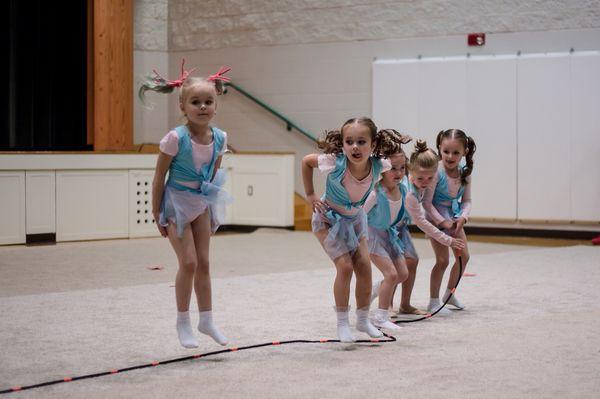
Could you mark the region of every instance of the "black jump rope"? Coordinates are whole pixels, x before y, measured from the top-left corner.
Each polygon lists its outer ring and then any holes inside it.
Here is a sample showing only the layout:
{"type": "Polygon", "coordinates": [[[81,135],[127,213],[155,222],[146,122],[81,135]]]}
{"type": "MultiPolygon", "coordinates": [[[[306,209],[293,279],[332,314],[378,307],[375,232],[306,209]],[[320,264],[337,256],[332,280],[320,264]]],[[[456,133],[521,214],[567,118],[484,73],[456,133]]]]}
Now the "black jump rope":
{"type": "MultiPolygon", "coordinates": [[[[192,355],[161,361],[154,361],[149,363],[118,369],[112,369],[108,371],[59,379],[26,386],[16,386],[8,389],[0,390],[0,394],[5,394],[69,382],[106,376],[141,369],[179,362],[204,358],[216,355],[263,347],[302,343],[308,344],[321,343],[340,343],[340,339],[330,339],[308,340],[299,339],[297,340],[275,341],[259,344],[237,347],[233,347],[221,350],[192,355]]],[[[460,282],[463,273],[462,258],[463,257],[459,256],[459,277],[455,286],[451,291],[451,293],[440,308],[419,318],[412,319],[396,320],[392,322],[396,324],[416,322],[431,318],[444,308],[453,295],[460,282]]],[[[384,339],[378,338],[374,338],[366,340],[358,340],[354,343],[387,343],[396,341],[395,337],[384,333],[384,339]]]]}

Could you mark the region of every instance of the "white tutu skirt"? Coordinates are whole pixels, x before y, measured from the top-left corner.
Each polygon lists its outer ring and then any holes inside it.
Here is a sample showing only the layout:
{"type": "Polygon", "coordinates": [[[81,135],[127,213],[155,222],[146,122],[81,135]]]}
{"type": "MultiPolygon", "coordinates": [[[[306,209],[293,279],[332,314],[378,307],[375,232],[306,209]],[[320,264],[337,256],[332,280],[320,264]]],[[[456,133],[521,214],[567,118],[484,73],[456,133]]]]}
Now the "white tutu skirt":
{"type": "Polygon", "coordinates": [[[178,237],[182,237],[185,226],[194,220],[208,209],[210,213],[211,223],[211,233],[214,234],[225,219],[225,209],[226,205],[232,202],[232,197],[222,189],[225,182],[225,174],[222,170],[218,170],[212,182],[204,182],[202,183],[200,192],[182,190],[166,185],[161,205],[159,220],[160,225],[166,227],[169,221],[176,224],[178,237]]]}
{"type": "Polygon", "coordinates": [[[334,210],[329,210],[326,214],[313,213],[312,218],[312,231],[315,232],[325,229],[329,229],[328,234],[324,242],[324,248],[329,257],[333,260],[347,253],[353,256],[358,248],[360,239],[367,237],[367,216],[362,208],[356,215],[350,216],[342,215],[334,210]]]}
{"type": "Polygon", "coordinates": [[[418,255],[413,244],[410,234],[406,225],[398,226],[396,232],[397,232],[396,239],[391,239],[389,230],[383,230],[369,227],[368,232],[368,245],[370,254],[390,259],[392,261],[399,257],[418,259],[418,255]]]}

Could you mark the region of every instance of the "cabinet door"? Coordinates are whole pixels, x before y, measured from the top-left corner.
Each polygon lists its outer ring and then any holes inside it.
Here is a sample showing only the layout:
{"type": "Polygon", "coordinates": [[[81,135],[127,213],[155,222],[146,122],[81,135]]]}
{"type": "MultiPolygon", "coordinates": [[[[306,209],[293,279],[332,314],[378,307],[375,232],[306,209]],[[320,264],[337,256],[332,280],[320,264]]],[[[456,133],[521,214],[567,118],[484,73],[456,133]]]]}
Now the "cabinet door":
{"type": "Polygon", "coordinates": [[[152,182],[154,174],[154,170],[129,170],[129,237],[150,237],[159,235],[152,213],[152,182]]]}
{"type": "Polygon", "coordinates": [[[55,171],[26,171],[26,234],[36,234],[55,233],[56,229],[55,188],[55,171]]]}
{"type": "Polygon", "coordinates": [[[57,204],[56,235],[57,241],[81,240],[113,238],[125,238],[129,236],[128,221],[128,170],[106,170],[102,171],[56,171],[57,204]]]}
{"type": "Polygon", "coordinates": [[[14,172],[0,172],[0,235],[0,244],[20,244],[25,243],[26,239],[25,226],[25,172],[20,171],[14,172]]]}
{"type": "Polygon", "coordinates": [[[233,223],[245,225],[281,225],[282,216],[282,204],[278,194],[281,183],[280,175],[276,172],[238,171],[234,170],[232,174],[232,183],[234,200],[233,207],[233,223]]]}

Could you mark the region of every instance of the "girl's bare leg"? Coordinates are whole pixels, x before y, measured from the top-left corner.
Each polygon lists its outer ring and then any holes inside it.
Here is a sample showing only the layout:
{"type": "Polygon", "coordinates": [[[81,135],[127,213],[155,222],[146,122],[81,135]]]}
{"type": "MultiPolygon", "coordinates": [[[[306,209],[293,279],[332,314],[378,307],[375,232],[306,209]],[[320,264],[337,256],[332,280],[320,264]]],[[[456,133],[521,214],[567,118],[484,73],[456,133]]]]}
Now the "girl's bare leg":
{"type": "Polygon", "coordinates": [[[194,288],[198,304],[199,312],[199,319],[198,330],[204,334],[208,335],[221,345],[226,345],[228,340],[218,329],[213,323],[212,306],[212,297],[210,273],[209,260],[209,244],[211,232],[210,217],[210,211],[208,208],[204,213],[197,217],[191,224],[197,256],[197,266],[194,278],[194,288]]]}

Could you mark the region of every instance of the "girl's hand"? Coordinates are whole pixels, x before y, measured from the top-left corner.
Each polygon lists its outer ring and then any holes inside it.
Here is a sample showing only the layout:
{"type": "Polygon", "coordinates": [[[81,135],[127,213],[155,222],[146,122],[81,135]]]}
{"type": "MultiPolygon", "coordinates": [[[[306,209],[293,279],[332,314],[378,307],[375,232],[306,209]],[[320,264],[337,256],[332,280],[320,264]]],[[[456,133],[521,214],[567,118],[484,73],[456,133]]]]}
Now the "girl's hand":
{"type": "Polygon", "coordinates": [[[454,249],[461,250],[461,251],[466,248],[466,244],[464,240],[456,238],[453,238],[450,246],[454,249]]]}
{"type": "Polygon", "coordinates": [[[447,219],[445,220],[438,225],[440,226],[438,226],[440,230],[443,229],[451,229],[454,223],[453,222],[453,221],[447,219]]]}
{"type": "Polygon", "coordinates": [[[168,235],[167,228],[159,224],[159,214],[157,213],[155,214],[153,214],[154,219],[160,234],[161,234],[162,237],[167,237],[168,235]]]}
{"type": "Polygon", "coordinates": [[[459,217],[459,218],[455,220],[456,226],[455,231],[458,232],[461,230],[466,222],[466,219],[463,217],[459,217]]]}
{"type": "Polygon", "coordinates": [[[325,213],[329,210],[326,204],[318,198],[315,194],[312,194],[307,196],[307,200],[311,206],[314,212],[321,214],[325,213]]]}

